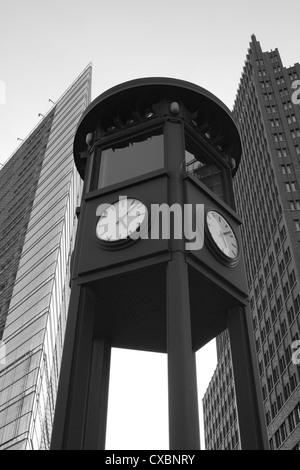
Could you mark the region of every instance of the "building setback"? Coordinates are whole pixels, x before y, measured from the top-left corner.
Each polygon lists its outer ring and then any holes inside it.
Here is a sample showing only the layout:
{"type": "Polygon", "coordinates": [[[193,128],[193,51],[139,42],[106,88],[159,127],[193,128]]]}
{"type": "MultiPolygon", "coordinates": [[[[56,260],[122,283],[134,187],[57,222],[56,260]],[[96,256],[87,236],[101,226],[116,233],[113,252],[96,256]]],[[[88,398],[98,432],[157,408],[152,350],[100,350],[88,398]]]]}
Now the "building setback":
{"type": "Polygon", "coordinates": [[[70,287],[70,259],[73,247],[77,221],[75,213],[81,197],[81,182],[73,161],[73,138],[80,117],[90,101],[91,69],[90,64],[63,95],[2,168],[0,172],[0,339],[5,355],[0,364],[0,450],[36,450],[49,448],[66,319],[70,287]]]}
{"type": "MultiPolygon", "coordinates": [[[[234,106],[234,115],[240,131],[243,148],[242,160],[234,182],[235,195],[238,212],[243,218],[242,236],[249,289],[249,310],[253,323],[260,382],[271,449],[290,450],[300,448],[300,366],[292,361],[293,349],[292,344],[300,338],[300,321],[300,106],[294,103],[292,83],[300,78],[300,63],[287,68],[283,66],[278,50],[263,53],[259,42],[252,36],[234,106]]],[[[211,393],[211,384],[203,400],[207,448],[222,449],[229,448],[226,444],[226,415],[221,413],[221,419],[216,421],[224,400],[228,402],[228,393],[220,392],[225,376],[219,376],[219,364],[212,380],[216,384],[214,393],[220,396],[220,406],[212,410],[210,403],[216,399],[211,393]]],[[[227,335],[218,338],[218,359],[221,363],[230,350],[227,335]]]]}

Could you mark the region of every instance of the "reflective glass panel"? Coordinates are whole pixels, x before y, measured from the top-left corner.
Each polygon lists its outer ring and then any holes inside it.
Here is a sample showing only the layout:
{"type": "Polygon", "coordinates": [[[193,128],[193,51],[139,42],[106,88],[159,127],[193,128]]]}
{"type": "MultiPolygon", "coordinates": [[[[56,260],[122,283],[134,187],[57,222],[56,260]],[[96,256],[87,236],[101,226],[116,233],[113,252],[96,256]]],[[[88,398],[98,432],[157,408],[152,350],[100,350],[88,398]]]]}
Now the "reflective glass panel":
{"type": "Polygon", "coordinates": [[[107,149],[102,149],[100,157],[100,170],[98,184],[98,189],[135,177],[145,174],[164,167],[164,140],[161,128],[155,132],[161,135],[154,135],[155,131],[150,134],[146,134],[133,136],[129,139],[123,142],[119,142],[107,149]]]}
{"type": "Polygon", "coordinates": [[[211,158],[206,150],[198,143],[188,135],[185,136],[185,154],[186,172],[187,172],[193,175],[198,179],[217,196],[224,200],[223,172],[221,167],[217,166],[216,162],[211,158]]]}

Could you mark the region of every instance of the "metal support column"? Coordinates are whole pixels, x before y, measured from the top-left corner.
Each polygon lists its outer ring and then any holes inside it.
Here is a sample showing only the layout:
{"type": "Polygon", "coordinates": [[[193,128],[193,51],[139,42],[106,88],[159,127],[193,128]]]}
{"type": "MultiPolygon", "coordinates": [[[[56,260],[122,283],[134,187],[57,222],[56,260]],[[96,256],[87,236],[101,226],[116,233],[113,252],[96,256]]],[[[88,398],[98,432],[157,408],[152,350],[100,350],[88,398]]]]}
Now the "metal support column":
{"type": "Polygon", "coordinates": [[[195,354],[192,349],[191,324],[189,302],[188,276],[187,267],[183,253],[179,252],[175,252],[167,267],[167,340],[168,362],[169,408],[169,437],[171,450],[195,450],[200,449],[200,439],[198,405],[197,386],[196,365],[195,354]]]}
{"type": "Polygon", "coordinates": [[[229,310],[228,314],[228,327],[230,339],[236,394],[240,433],[242,450],[269,450],[266,427],[262,405],[262,400],[260,400],[260,389],[258,381],[258,375],[255,357],[249,334],[249,324],[247,326],[246,309],[240,307],[229,310]]]}
{"type": "Polygon", "coordinates": [[[95,339],[94,334],[95,299],[92,289],[73,285],[72,292],[60,379],[52,437],[51,450],[69,450],[104,449],[105,444],[106,422],[109,380],[110,358],[110,344],[104,339],[95,339]]]}

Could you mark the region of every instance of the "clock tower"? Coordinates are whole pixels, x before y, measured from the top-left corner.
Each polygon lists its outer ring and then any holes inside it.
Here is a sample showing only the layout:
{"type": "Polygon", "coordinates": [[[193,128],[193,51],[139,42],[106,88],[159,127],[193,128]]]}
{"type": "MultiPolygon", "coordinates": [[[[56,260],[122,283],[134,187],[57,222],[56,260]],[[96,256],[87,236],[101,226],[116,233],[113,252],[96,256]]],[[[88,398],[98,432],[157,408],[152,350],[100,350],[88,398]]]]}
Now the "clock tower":
{"type": "Polygon", "coordinates": [[[125,348],[166,353],[168,358],[169,427],[170,450],[200,449],[195,352],[227,328],[230,334],[242,449],[267,449],[267,441],[252,342],[251,328],[247,311],[247,289],[240,233],[241,220],[235,210],[232,182],[241,158],[241,147],[239,134],[230,112],[223,103],[205,89],[185,81],[163,78],[147,78],[127,82],[108,90],[93,101],[84,113],[77,129],[74,144],[75,163],[84,183],[82,202],[78,211],[79,224],[72,262],[71,296],[52,440],[52,449],[105,449],[105,439],[111,347],[125,348]]]}

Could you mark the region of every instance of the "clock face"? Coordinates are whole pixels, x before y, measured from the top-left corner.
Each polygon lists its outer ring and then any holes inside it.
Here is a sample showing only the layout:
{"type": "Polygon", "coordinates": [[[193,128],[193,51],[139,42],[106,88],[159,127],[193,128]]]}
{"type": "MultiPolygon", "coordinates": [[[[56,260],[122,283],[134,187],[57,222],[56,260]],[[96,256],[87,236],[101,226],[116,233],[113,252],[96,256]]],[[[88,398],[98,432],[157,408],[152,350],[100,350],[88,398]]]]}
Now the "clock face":
{"type": "Polygon", "coordinates": [[[137,239],[134,235],[138,233],[143,223],[147,217],[147,206],[137,199],[124,197],[120,199],[113,204],[109,205],[101,214],[97,223],[96,230],[96,235],[99,240],[107,242],[116,242],[132,238],[133,239],[137,239]]]}
{"type": "Polygon", "coordinates": [[[238,241],[234,232],[230,225],[227,221],[222,215],[215,211],[211,210],[206,213],[206,223],[207,229],[209,233],[210,238],[214,246],[218,252],[221,256],[223,260],[227,260],[230,264],[234,264],[237,262],[239,254],[239,246],[238,241]]]}

